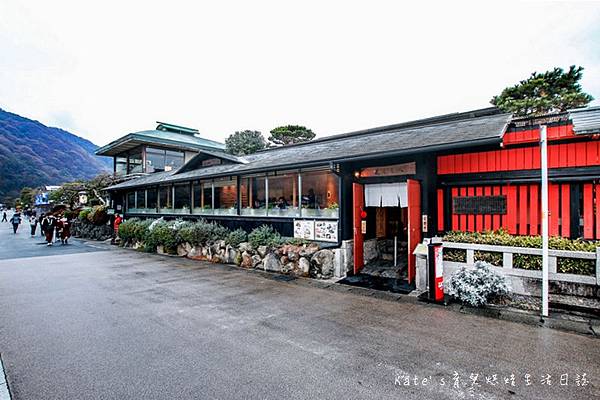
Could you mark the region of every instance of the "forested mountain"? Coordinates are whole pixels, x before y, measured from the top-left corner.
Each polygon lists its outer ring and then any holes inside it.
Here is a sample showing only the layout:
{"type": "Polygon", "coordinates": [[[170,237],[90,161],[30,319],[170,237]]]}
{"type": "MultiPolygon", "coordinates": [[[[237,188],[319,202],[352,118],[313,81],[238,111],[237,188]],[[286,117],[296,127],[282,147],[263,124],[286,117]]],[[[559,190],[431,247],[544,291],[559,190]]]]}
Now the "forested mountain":
{"type": "Polygon", "coordinates": [[[84,178],[91,178],[102,172],[110,170],[112,163],[111,158],[94,156],[94,151],[98,147],[91,142],[61,129],[48,127],[40,123],[0,109],[0,200],[6,197],[17,197],[21,188],[26,186],[33,187],[45,185],[58,185],[68,181],[84,178]]]}

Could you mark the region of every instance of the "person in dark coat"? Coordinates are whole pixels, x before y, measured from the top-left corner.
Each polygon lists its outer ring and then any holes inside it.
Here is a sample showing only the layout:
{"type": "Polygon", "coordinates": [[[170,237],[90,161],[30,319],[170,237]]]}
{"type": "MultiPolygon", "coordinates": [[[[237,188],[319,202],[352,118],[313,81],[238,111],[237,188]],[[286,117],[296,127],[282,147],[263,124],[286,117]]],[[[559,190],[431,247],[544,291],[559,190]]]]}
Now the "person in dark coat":
{"type": "Polygon", "coordinates": [[[7,222],[7,215],[6,211],[3,211],[2,218],[2,222],[7,222]]]}
{"type": "Polygon", "coordinates": [[[56,218],[52,215],[50,214],[45,216],[42,222],[42,226],[45,233],[46,240],[47,244],[47,246],[52,246],[53,244],[53,239],[56,223],[56,218]]]}
{"type": "Polygon", "coordinates": [[[43,219],[44,221],[45,215],[44,213],[41,213],[38,222],[39,220],[40,229],[40,233],[42,237],[45,237],[45,231],[42,223],[43,219]]]}
{"type": "Polygon", "coordinates": [[[64,245],[68,244],[68,240],[70,237],[70,223],[67,218],[63,216],[60,220],[59,223],[61,224],[61,228],[60,235],[61,243],[64,245]]]}
{"type": "Polygon", "coordinates": [[[16,213],[11,217],[10,222],[13,227],[13,231],[15,235],[21,222],[21,217],[19,213],[16,213]]]}

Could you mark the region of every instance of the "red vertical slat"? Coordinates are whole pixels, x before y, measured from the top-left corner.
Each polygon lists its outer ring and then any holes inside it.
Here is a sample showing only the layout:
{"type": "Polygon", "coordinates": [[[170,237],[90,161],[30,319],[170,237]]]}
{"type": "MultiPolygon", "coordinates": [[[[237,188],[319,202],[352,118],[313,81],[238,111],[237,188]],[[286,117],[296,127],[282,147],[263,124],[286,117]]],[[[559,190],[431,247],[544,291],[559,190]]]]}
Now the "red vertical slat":
{"type": "Polygon", "coordinates": [[[518,231],[520,235],[528,235],[527,212],[529,207],[528,196],[528,185],[519,185],[519,198],[518,202],[519,206],[518,218],[519,226],[518,231]]]}
{"type": "Polygon", "coordinates": [[[570,185],[568,184],[562,184],[561,187],[561,236],[566,238],[570,237],[570,185]]]}
{"type": "Polygon", "coordinates": [[[523,169],[531,169],[533,168],[533,164],[534,150],[538,150],[537,149],[536,147],[529,147],[524,149],[525,151],[525,155],[523,169]]]}
{"type": "Polygon", "coordinates": [[[452,230],[460,230],[459,223],[459,216],[453,212],[453,199],[458,196],[459,191],[458,188],[454,187],[451,190],[451,200],[450,209],[452,213],[452,230]]]}
{"type": "Polygon", "coordinates": [[[509,170],[509,152],[513,151],[511,150],[500,150],[501,159],[500,160],[500,169],[503,171],[509,170]]]}
{"type": "MultiPolygon", "coordinates": [[[[492,217],[492,230],[496,230],[500,229],[501,225],[501,215],[499,214],[494,214],[492,217]]],[[[493,189],[493,195],[497,196],[501,194],[501,191],[499,186],[494,186],[493,189]]]]}
{"type": "MultiPolygon", "coordinates": [[[[475,231],[475,218],[474,214],[469,214],[467,217],[467,229],[470,233],[475,231]]],[[[467,190],[467,195],[470,197],[474,196],[474,188],[470,186],[467,190]]]]}
{"type": "MultiPolygon", "coordinates": [[[[492,215],[487,213],[484,217],[484,230],[488,231],[493,229],[492,228],[492,215]]],[[[492,188],[490,186],[486,186],[484,189],[484,195],[487,196],[491,196],[492,192],[492,188]]]]}
{"type": "Polygon", "coordinates": [[[569,157],[567,144],[563,143],[559,145],[559,163],[558,167],[567,167],[569,163],[569,157]]]}
{"type": "Polygon", "coordinates": [[[507,204],[506,225],[505,223],[506,228],[510,234],[517,234],[516,224],[517,222],[517,187],[513,185],[509,185],[506,187],[507,191],[507,204]]]}
{"type": "Polygon", "coordinates": [[[596,165],[597,155],[597,146],[596,142],[586,142],[586,165],[589,166],[596,165]]]}
{"type": "Polygon", "coordinates": [[[583,209],[584,231],[584,239],[594,239],[594,207],[593,188],[593,184],[589,183],[585,183],[583,191],[583,209]]]}
{"type": "Polygon", "coordinates": [[[557,145],[552,145],[548,146],[548,167],[551,168],[557,168],[559,165],[559,146],[557,145]]]}
{"type": "Polygon", "coordinates": [[[529,212],[530,219],[529,226],[530,230],[529,235],[538,235],[539,214],[540,206],[539,198],[538,193],[539,193],[539,189],[538,185],[532,185],[528,188],[530,189],[529,194],[530,199],[529,204],[530,214],[529,212]]]}
{"type": "Polygon", "coordinates": [[[420,182],[412,179],[407,179],[408,215],[408,282],[411,283],[414,281],[416,274],[416,258],[413,254],[416,247],[421,241],[422,234],[421,217],[421,189],[420,182]]]}
{"type": "Polygon", "coordinates": [[[587,154],[586,153],[587,147],[585,142],[581,142],[579,143],[575,143],[576,151],[576,166],[583,166],[587,165],[586,158],[587,154]]]}
{"type": "MultiPolygon", "coordinates": [[[[459,230],[463,231],[467,231],[467,215],[465,214],[460,214],[459,226],[459,230]]],[[[466,187],[462,187],[458,190],[460,190],[460,196],[464,196],[463,197],[467,195],[467,189],[466,187]]]]}
{"type": "Polygon", "coordinates": [[[495,151],[489,151],[491,152],[487,152],[487,167],[486,172],[493,171],[496,169],[495,166],[495,151]]]}
{"type": "Polygon", "coordinates": [[[357,273],[364,265],[364,252],[363,241],[364,237],[362,233],[362,222],[361,213],[364,207],[364,189],[363,184],[353,183],[353,218],[354,222],[353,224],[354,234],[353,232],[354,244],[353,258],[354,266],[354,273],[357,273]]]}
{"type": "Polygon", "coordinates": [[[568,145],[567,143],[568,162],[568,166],[570,167],[574,167],[578,165],[577,158],[577,153],[576,151],[577,147],[576,148],[577,143],[569,143],[568,145]]]}
{"type": "Polygon", "coordinates": [[[537,146],[532,148],[532,154],[531,152],[532,160],[532,167],[533,169],[537,169],[541,168],[541,155],[540,148],[541,147],[537,146]]]}
{"type": "MultiPolygon", "coordinates": [[[[483,215],[481,214],[477,214],[475,218],[476,219],[475,224],[475,230],[480,232],[484,231],[483,222],[483,215]]],[[[483,188],[478,186],[475,190],[475,195],[478,196],[483,196],[483,188]]]]}
{"type": "Polygon", "coordinates": [[[444,230],[444,190],[442,189],[437,189],[437,228],[438,232],[443,232],[444,230]]]}
{"type": "Polygon", "coordinates": [[[559,236],[559,223],[559,185],[555,184],[549,184],[548,192],[549,210],[549,236],[559,236]]]}
{"type": "Polygon", "coordinates": [[[596,200],[596,216],[595,214],[596,220],[596,232],[595,239],[600,239],[600,184],[596,184],[595,186],[596,200]]]}

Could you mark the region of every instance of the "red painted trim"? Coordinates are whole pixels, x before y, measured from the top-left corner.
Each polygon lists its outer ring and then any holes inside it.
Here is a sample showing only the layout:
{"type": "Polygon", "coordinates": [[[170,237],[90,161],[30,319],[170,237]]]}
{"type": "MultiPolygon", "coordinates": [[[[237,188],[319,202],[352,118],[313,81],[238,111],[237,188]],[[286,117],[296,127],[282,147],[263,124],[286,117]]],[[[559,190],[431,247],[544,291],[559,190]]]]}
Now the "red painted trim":
{"type": "Polygon", "coordinates": [[[583,206],[584,234],[584,239],[594,239],[594,205],[593,188],[593,184],[589,183],[585,183],[583,190],[583,206]]]}
{"type": "MultiPolygon", "coordinates": [[[[492,226],[492,215],[488,214],[487,213],[484,217],[484,222],[483,227],[484,225],[484,230],[488,231],[493,229],[492,226]]],[[[491,196],[492,192],[492,188],[490,186],[486,186],[485,188],[484,186],[484,195],[487,196],[491,196]]]]}
{"type": "Polygon", "coordinates": [[[570,206],[571,208],[570,199],[570,184],[562,184],[561,187],[561,236],[566,237],[570,237],[570,206]]]}
{"type": "Polygon", "coordinates": [[[596,202],[596,239],[600,239],[600,184],[595,184],[596,202]]]}
{"type": "MultiPolygon", "coordinates": [[[[467,217],[467,229],[470,233],[475,231],[475,216],[472,214],[468,214],[467,217]]],[[[474,188],[470,186],[467,190],[467,196],[472,197],[474,196],[474,188]]]]}
{"type": "Polygon", "coordinates": [[[420,182],[412,179],[408,179],[407,182],[408,208],[408,282],[412,283],[416,275],[416,258],[413,254],[415,248],[421,241],[421,187],[420,182]]]}
{"type": "Polygon", "coordinates": [[[506,187],[507,191],[507,213],[505,217],[506,221],[506,228],[510,234],[517,234],[517,187],[509,185],[506,187]]]}
{"type": "Polygon", "coordinates": [[[558,236],[559,234],[559,185],[555,184],[549,184],[548,192],[549,210],[549,236],[558,236]]]}
{"type": "Polygon", "coordinates": [[[519,212],[518,210],[519,226],[518,231],[520,235],[527,235],[528,231],[527,214],[529,202],[528,201],[528,185],[519,185],[519,199],[517,203],[519,212]]]}
{"type": "Polygon", "coordinates": [[[363,184],[353,183],[353,217],[354,222],[353,226],[354,230],[354,244],[353,248],[354,274],[358,273],[364,266],[364,248],[363,241],[364,237],[361,230],[361,212],[364,206],[364,193],[363,184]]]}
{"type": "Polygon", "coordinates": [[[530,226],[529,224],[530,235],[538,235],[539,215],[540,208],[541,208],[539,200],[539,185],[532,185],[529,187],[530,193],[529,191],[530,200],[529,204],[530,212],[530,226]]]}
{"type": "MultiPolygon", "coordinates": [[[[460,214],[459,219],[459,230],[464,231],[468,230],[467,229],[467,216],[464,214],[460,214]]],[[[460,196],[466,196],[467,194],[467,189],[466,187],[462,187],[458,190],[460,191],[460,196]]]]}
{"type": "MultiPolygon", "coordinates": [[[[452,204],[447,205],[450,207],[450,211],[452,214],[452,231],[456,231],[460,229],[460,227],[458,223],[459,222],[457,214],[454,214],[454,209],[452,208],[452,204]]],[[[451,196],[451,200],[458,196],[458,188],[452,188],[451,196]]]]}
{"type": "MultiPolygon", "coordinates": [[[[483,221],[483,215],[478,213],[475,217],[475,227],[474,229],[479,232],[481,232],[484,230],[483,221]]],[[[478,186],[475,190],[475,195],[478,196],[483,196],[483,188],[478,186]]]]}
{"type": "Polygon", "coordinates": [[[438,232],[443,232],[444,230],[444,190],[442,189],[437,189],[437,228],[438,232]]]}

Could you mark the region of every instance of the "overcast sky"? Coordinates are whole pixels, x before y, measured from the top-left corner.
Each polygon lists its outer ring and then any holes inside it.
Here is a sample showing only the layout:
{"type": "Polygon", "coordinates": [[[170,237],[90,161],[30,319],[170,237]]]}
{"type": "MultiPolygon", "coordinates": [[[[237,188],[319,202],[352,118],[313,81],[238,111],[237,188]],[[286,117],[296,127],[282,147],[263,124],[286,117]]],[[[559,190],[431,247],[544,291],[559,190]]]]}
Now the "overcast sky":
{"type": "Polygon", "coordinates": [[[585,66],[583,89],[600,99],[600,2],[474,2],[326,1],[118,1],[0,0],[0,108],[70,131],[102,145],[129,132],[153,128],[157,120],[198,128],[203,136],[220,141],[236,130],[257,129],[268,135],[269,129],[282,124],[303,124],[322,136],[488,106],[492,96],[534,72],[575,64],[585,66]]]}

